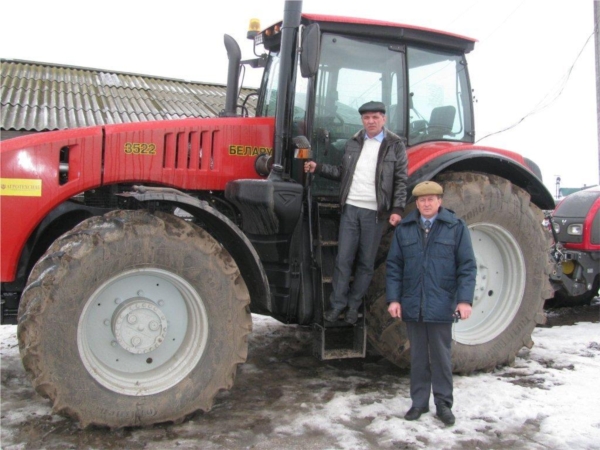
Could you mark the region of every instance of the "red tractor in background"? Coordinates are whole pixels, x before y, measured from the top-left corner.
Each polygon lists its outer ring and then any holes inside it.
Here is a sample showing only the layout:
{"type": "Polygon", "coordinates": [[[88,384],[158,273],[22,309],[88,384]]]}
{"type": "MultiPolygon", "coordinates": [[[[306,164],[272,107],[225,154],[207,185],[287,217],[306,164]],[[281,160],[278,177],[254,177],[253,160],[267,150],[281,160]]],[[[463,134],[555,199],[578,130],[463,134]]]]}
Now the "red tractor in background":
{"type": "Polygon", "coordinates": [[[554,243],[551,254],[557,263],[557,270],[551,275],[551,281],[556,290],[554,297],[545,306],[573,306],[590,304],[593,299],[600,294],[600,186],[593,186],[568,195],[559,202],[552,214],[548,214],[554,239],[554,243]]]}
{"type": "Polygon", "coordinates": [[[220,118],[148,122],[57,131],[3,141],[1,152],[2,200],[2,321],[18,320],[18,338],[23,363],[38,393],[51,398],[55,412],[77,419],[82,427],[93,424],[115,428],[181,420],[195,410],[209,410],[216,392],[232,387],[238,364],[245,362],[252,313],[268,315],[282,322],[314,327],[314,351],[319,358],[365,357],[367,341],[380,353],[402,367],[408,365],[408,346],[402,322],[390,320],[385,301],[385,258],[393,228],[388,230],[380,248],[376,274],[357,325],[326,324],[321,316],[328,303],[339,228],[338,185],[322,178],[308,179],[301,168],[306,157],[336,165],[347,141],[362,125],[356,108],[370,99],[387,104],[387,127],[406,139],[409,161],[409,190],[420,181],[433,179],[445,186],[444,204],[466,220],[470,228],[478,264],[477,286],[472,318],[455,325],[454,370],[463,374],[512,362],[523,345],[530,346],[532,329],[544,320],[543,301],[551,296],[550,234],[543,226],[543,210],[554,209],[553,199],[542,183],[539,168],[531,161],[513,152],[476,145],[471,92],[465,55],[475,47],[473,39],[428,29],[381,21],[303,14],[300,1],[285,1],[284,20],[256,34],[255,45],[262,45],[267,53],[242,62],[239,47],[229,35],[224,38],[230,61],[226,105],[220,118]],[[238,104],[240,64],[264,68],[255,117],[244,117],[238,104]]]}

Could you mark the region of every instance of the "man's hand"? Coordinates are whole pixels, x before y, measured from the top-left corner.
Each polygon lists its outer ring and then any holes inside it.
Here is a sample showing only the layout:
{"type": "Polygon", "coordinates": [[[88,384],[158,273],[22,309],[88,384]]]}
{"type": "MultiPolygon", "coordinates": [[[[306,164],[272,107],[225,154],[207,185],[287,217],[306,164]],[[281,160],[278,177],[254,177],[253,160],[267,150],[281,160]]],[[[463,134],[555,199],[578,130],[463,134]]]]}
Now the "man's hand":
{"type": "Polygon", "coordinates": [[[314,173],[317,163],[313,161],[308,161],[304,163],[304,171],[307,173],[314,173]]]}
{"type": "Polygon", "coordinates": [[[391,214],[389,220],[390,225],[395,226],[396,226],[400,223],[402,218],[401,217],[399,214],[391,214]]]}
{"type": "Polygon", "coordinates": [[[401,318],[401,306],[399,302],[391,302],[388,307],[388,311],[393,318],[401,318]]]}
{"type": "Polygon", "coordinates": [[[461,320],[464,320],[469,318],[472,312],[472,308],[470,304],[466,303],[458,303],[456,311],[460,312],[460,316],[461,320]]]}

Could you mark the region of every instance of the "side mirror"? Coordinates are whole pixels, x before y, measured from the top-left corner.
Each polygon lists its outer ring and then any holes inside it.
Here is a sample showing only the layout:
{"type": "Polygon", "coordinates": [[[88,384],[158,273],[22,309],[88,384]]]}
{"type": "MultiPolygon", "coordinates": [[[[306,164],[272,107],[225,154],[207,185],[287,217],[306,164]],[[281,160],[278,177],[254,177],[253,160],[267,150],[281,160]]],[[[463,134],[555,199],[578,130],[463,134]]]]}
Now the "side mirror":
{"type": "Polygon", "coordinates": [[[313,77],[317,73],[319,65],[320,47],[320,27],[316,22],[304,28],[302,35],[302,41],[300,59],[301,77],[308,78],[313,77]]]}

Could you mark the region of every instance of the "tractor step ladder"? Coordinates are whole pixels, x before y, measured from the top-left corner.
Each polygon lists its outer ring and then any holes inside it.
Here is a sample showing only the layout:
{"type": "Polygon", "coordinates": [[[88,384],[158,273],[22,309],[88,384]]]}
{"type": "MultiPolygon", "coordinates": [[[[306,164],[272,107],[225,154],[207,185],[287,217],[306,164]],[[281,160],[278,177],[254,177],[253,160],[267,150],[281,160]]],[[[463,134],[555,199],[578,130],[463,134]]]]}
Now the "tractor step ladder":
{"type": "Polygon", "coordinates": [[[341,320],[333,324],[326,324],[322,325],[318,323],[314,324],[313,354],[318,358],[322,360],[340,359],[347,358],[364,358],[366,355],[366,328],[364,315],[360,315],[356,324],[352,325],[346,323],[341,320]]]}
{"type": "Polygon", "coordinates": [[[337,253],[340,209],[338,204],[328,203],[316,203],[316,210],[315,259],[318,267],[316,280],[320,280],[316,295],[317,303],[317,314],[316,321],[313,327],[313,355],[322,360],[349,358],[364,358],[366,354],[366,326],[364,313],[360,310],[358,320],[354,325],[345,323],[343,313],[340,319],[333,323],[328,322],[323,319],[323,314],[329,307],[329,299],[332,289],[333,270],[337,253]]]}

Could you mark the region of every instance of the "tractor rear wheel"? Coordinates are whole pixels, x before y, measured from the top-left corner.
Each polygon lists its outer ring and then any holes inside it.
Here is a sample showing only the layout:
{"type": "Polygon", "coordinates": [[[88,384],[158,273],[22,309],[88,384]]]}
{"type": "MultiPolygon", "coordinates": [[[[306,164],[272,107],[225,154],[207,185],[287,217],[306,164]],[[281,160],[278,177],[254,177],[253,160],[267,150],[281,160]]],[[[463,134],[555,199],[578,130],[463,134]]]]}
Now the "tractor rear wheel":
{"type": "MultiPolygon", "coordinates": [[[[544,301],[552,292],[549,277],[551,263],[549,257],[550,235],[542,226],[543,214],[531,201],[526,192],[500,177],[465,172],[441,174],[436,180],[444,186],[443,206],[454,211],[467,222],[470,230],[478,268],[476,287],[472,317],[453,326],[453,371],[459,373],[467,373],[477,370],[491,370],[498,365],[510,364],[523,346],[532,347],[531,333],[536,325],[545,322],[544,301]]],[[[370,343],[383,355],[399,366],[408,368],[410,361],[405,326],[400,320],[392,320],[388,313],[385,295],[385,262],[378,269],[368,298],[372,300],[367,317],[370,343]]]]}
{"type": "Polygon", "coordinates": [[[232,388],[237,365],[245,361],[247,353],[247,336],[251,330],[248,291],[237,266],[225,249],[203,229],[169,214],[140,211],[114,211],[104,216],[88,219],[56,241],[33,269],[20,303],[18,331],[19,345],[23,363],[38,393],[51,399],[54,411],[77,419],[82,428],[92,424],[117,428],[181,420],[198,409],[208,411],[218,390],[232,388]]]}

